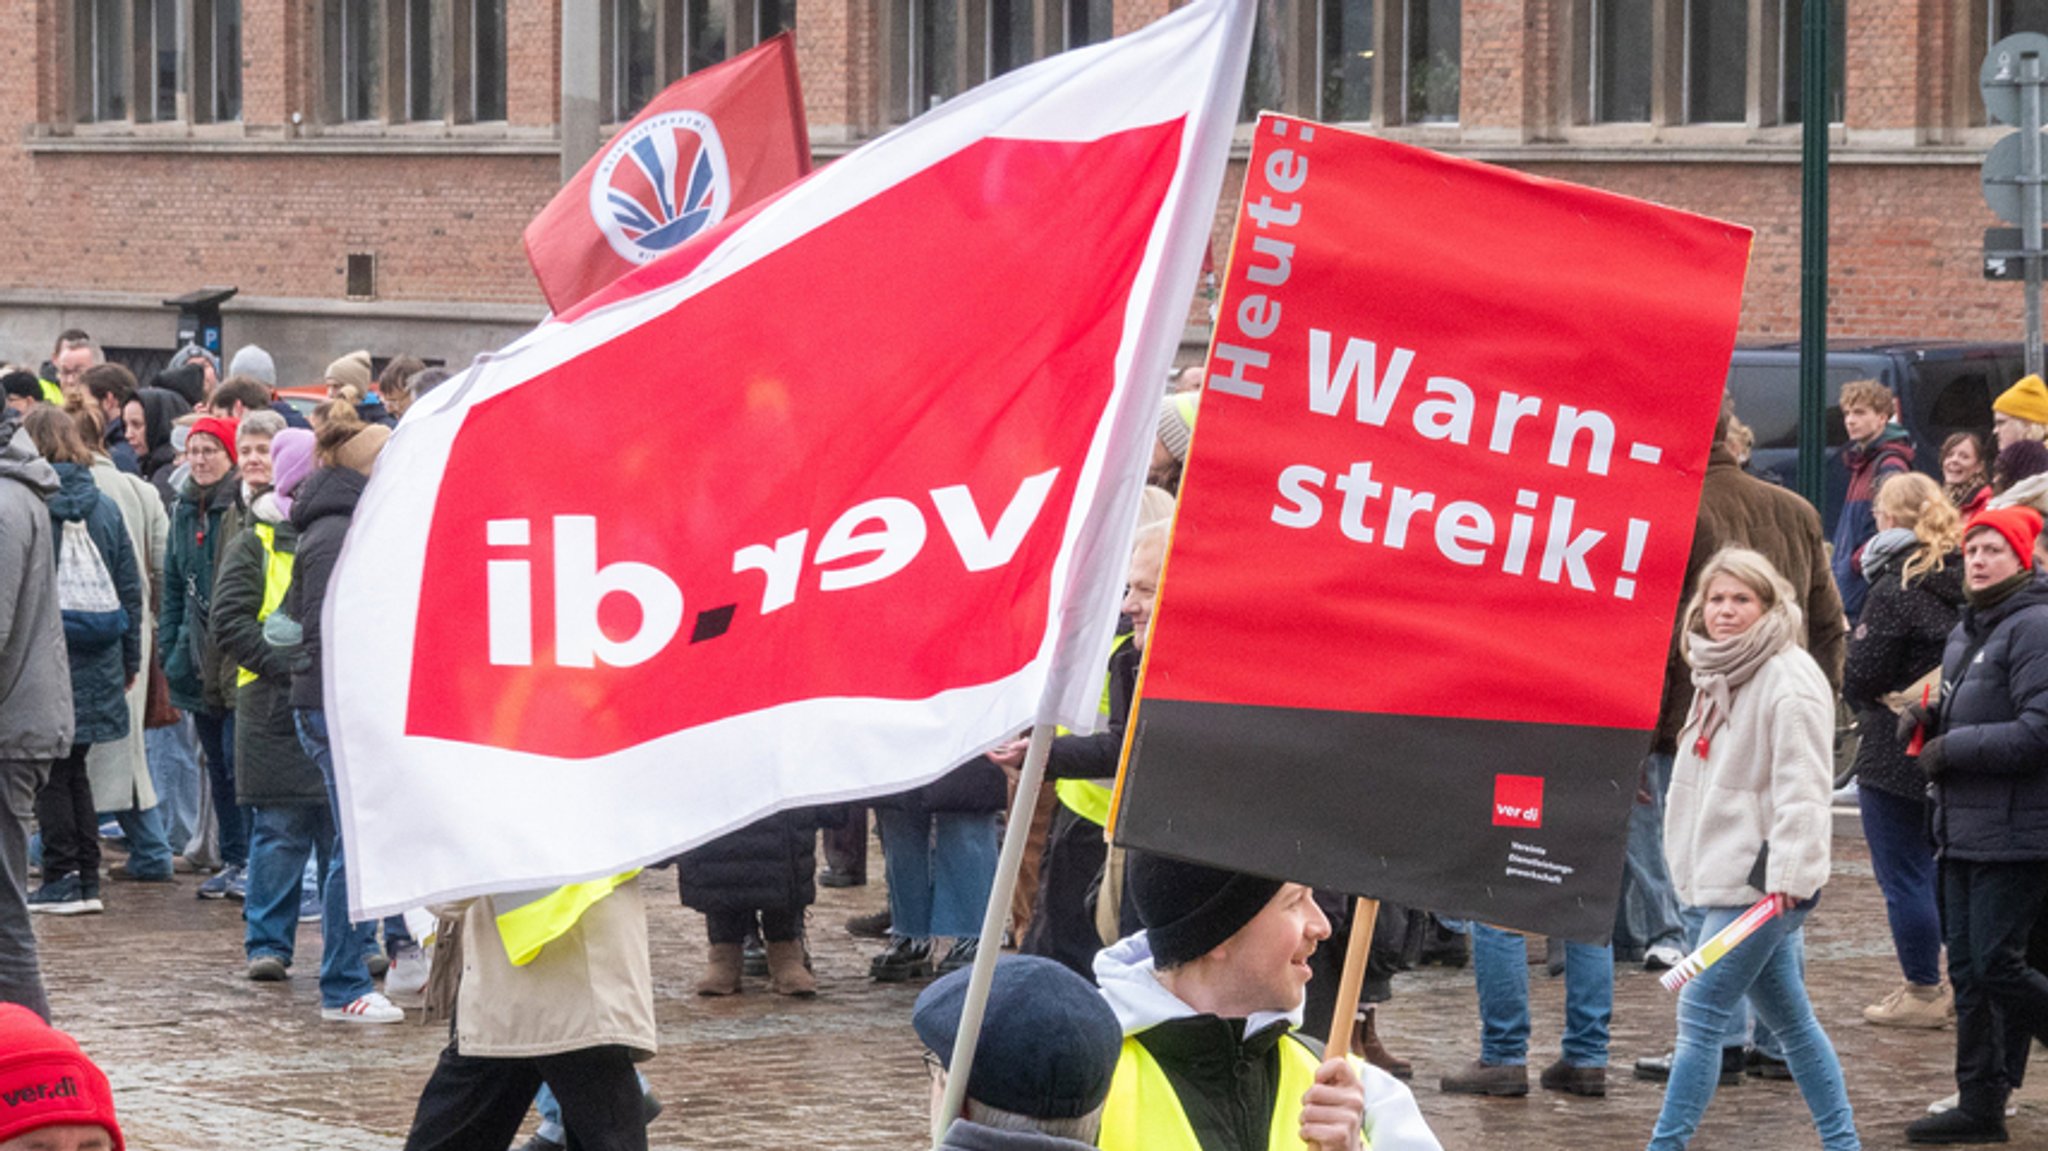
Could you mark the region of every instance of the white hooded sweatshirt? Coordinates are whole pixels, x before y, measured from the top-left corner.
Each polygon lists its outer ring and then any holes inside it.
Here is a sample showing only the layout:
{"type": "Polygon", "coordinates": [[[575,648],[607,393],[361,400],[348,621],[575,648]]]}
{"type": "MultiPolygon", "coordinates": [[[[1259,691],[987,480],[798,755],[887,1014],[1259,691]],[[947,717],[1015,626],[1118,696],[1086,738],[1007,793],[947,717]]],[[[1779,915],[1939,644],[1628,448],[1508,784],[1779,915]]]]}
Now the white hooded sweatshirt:
{"type": "MultiPolygon", "coordinates": [[[[1202,1014],[1175,996],[1158,980],[1149,942],[1143,931],[1121,940],[1098,953],[1093,968],[1102,993],[1117,1016],[1126,1038],[1168,1021],[1202,1014]]],[[[1363,1133],[1372,1151],[1442,1151],[1442,1146],[1424,1119],[1408,1086],[1380,1069],[1354,1060],[1360,1071],[1365,1097],[1363,1133]]],[[[1283,1019],[1297,1029],[1303,1020],[1299,1004],[1293,1011],[1257,1013],[1246,1020],[1244,1034],[1251,1035],[1283,1019]]]]}

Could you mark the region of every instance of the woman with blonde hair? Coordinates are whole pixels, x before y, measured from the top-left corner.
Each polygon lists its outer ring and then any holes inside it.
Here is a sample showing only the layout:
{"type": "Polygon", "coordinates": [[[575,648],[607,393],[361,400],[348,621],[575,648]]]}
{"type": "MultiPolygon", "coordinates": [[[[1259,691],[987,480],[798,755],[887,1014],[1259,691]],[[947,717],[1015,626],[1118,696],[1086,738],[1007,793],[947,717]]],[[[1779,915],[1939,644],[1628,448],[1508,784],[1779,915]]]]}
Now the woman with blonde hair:
{"type": "Polygon", "coordinates": [[[1898,709],[1906,702],[1936,698],[1942,652],[1963,606],[1960,519],[1944,490],[1929,476],[1908,473],[1888,480],[1877,494],[1874,511],[1879,532],[1864,549],[1861,562],[1871,589],[1850,640],[1844,671],[1843,697],[1856,715],[1860,739],[1855,762],[1858,804],[1876,878],[1885,898],[1889,924],[1904,983],[1863,1012],[1873,1025],[1931,1029],[1946,1027],[1953,1008],[1952,994],[1943,984],[1934,849],[1927,830],[1929,814],[1925,778],[1897,735],[1898,709]]]}
{"type": "Polygon", "coordinates": [[[1684,652],[1696,692],[1679,738],[1665,821],[1665,850],[1676,892],[1683,903],[1704,913],[1701,938],[1712,936],[1766,896],[1778,898],[1783,910],[1730,953],[1685,985],[1678,1002],[1679,1033],[1665,1099],[1648,1147],[1652,1151],[1676,1151],[1688,1145],[1720,1079],[1722,1038],[1744,999],[1777,1036],[1827,1151],[1853,1151],[1860,1146],[1838,1059],[1805,994],[1802,967],[1802,927],[1830,873],[1833,695],[1818,664],[1799,646],[1804,624],[1794,590],[1764,556],[1744,548],[1724,548],[1706,562],[1684,617],[1684,652]]]}

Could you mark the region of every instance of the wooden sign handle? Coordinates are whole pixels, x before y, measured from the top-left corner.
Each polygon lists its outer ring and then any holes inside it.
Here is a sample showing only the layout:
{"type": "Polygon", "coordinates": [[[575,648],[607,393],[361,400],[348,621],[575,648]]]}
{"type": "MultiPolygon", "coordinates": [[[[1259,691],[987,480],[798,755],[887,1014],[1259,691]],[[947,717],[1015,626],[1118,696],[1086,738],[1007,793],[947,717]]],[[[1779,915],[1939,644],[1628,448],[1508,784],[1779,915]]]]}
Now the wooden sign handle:
{"type": "Polygon", "coordinates": [[[1326,1056],[1333,1057],[1348,1055],[1351,1049],[1364,974],[1379,910],[1379,900],[1360,897],[1354,905],[1344,966],[1341,975],[1332,1023],[1329,1031],[1330,1041],[1326,1056]]]}

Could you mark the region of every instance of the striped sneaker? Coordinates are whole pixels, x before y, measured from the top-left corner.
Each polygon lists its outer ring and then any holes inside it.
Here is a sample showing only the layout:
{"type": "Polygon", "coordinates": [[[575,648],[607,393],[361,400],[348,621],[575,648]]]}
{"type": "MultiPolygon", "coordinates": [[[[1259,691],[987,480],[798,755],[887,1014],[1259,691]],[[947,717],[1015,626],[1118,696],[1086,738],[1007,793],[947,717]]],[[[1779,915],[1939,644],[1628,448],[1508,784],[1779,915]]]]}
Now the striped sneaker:
{"type": "Polygon", "coordinates": [[[322,1008],[321,1015],[323,1020],[356,1023],[391,1024],[404,1022],[405,1013],[382,994],[373,991],[342,1007],[322,1008]]]}

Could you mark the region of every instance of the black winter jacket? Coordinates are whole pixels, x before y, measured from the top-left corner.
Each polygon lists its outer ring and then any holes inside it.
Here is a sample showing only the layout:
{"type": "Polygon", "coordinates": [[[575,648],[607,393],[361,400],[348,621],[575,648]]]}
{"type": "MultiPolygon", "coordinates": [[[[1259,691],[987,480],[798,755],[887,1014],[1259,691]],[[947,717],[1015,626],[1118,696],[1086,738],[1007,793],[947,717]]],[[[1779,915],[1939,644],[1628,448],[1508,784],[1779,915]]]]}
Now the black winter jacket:
{"type": "Polygon", "coordinates": [[[1935,782],[1935,842],[1942,857],[1983,862],[2016,862],[2048,859],[2048,582],[2038,577],[1986,611],[1967,606],[1948,643],[1944,659],[1944,700],[1939,717],[1943,773],[1935,782]]]}
{"type": "MultiPolygon", "coordinates": [[[[264,599],[268,560],[253,523],[224,545],[222,562],[215,582],[212,621],[214,636],[231,670],[249,669],[257,678],[236,688],[235,769],[237,803],[259,807],[314,806],[328,803],[324,779],[298,740],[290,700],[291,675],[288,656],[266,642],[258,615],[264,599]]],[[[274,544],[280,554],[295,553],[298,535],[289,523],[274,523],[274,544]]],[[[258,511],[275,513],[272,496],[259,497],[258,511]]]]}
{"type": "Polygon", "coordinates": [[[680,903],[701,912],[771,910],[800,912],[815,902],[815,842],[818,823],[816,810],[807,808],[768,816],[683,854],[678,861],[680,903]]]}
{"type": "Polygon", "coordinates": [[[1088,735],[1056,736],[1048,752],[1046,775],[1048,779],[1110,779],[1117,774],[1131,705],[1135,695],[1137,676],[1142,657],[1135,643],[1123,642],[1111,653],[1107,671],[1108,715],[1104,730],[1088,735]]]}
{"type": "Polygon", "coordinates": [[[1901,585],[1902,556],[1874,577],[1849,645],[1843,676],[1843,697],[1856,714],[1860,739],[1855,765],[1859,785],[1917,801],[1925,800],[1927,780],[1896,735],[1897,717],[1880,697],[1906,688],[1940,663],[1963,604],[1961,557],[1952,553],[1941,571],[1922,573],[1908,589],[1901,585]]]}
{"type": "Polygon", "coordinates": [[[293,652],[290,703],[293,708],[324,709],[321,657],[321,614],[329,583],[350,522],[368,479],[349,468],[325,467],[311,474],[296,492],[290,518],[299,535],[293,582],[282,608],[303,628],[303,643],[293,652]]]}
{"type": "Polygon", "coordinates": [[[81,520],[112,581],[127,624],[118,641],[89,646],[67,641],[76,744],[112,743],[130,734],[130,716],[125,693],[127,681],[138,674],[141,665],[142,583],[138,561],[117,505],[98,490],[86,465],[63,463],[54,465],[61,487],[47,501],[54,539],[53,553],[61,571],[65,523],[81,520]]]}

